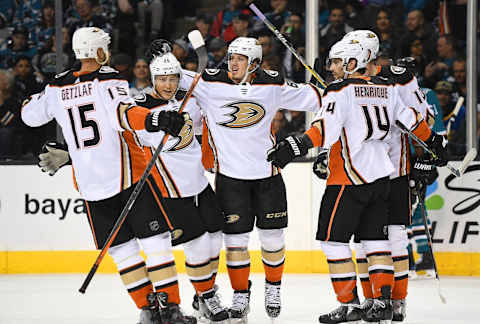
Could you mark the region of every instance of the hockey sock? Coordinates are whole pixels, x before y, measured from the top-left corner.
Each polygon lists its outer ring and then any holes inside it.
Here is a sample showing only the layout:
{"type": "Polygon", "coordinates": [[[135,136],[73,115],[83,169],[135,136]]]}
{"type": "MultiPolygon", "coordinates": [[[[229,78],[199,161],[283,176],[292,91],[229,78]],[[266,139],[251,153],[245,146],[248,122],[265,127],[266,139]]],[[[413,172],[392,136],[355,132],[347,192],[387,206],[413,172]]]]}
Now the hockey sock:
{"type": "Polygon", "coordinates": [[[212,273],[212,277],[213,283],[215,283],[216,277],[218,271],[219,263],[219,257],[220,251],[222,247],[222,243],[223,233],[220,231],[213,233],[208,233],[210,237],[210,264],[212,273]]]}
{"type": "Polygon", "coordinates": [[[392,256],[394,268],[394,284],[392,292],[392,299],[405,299],[407,295],[408,285],[409,258],[408,253],[408,235],[405,226],[401,225],[388,225],[388,234],[390,243],[392,250],[392,256]]]}
{"type": "Polygon", "coordinates": [[[180,297],[176,270],[174,258],[172,252],[171,237],[169,232],[157,235],[148,238],[140,239],[141,244],[147,257],[147,265],[148,275],[154,287],[156,292],[165,292],[168,296],[168,303],[180,304],[180,297]]]}
{"type": "Polygon", "coordinates": [[[261,251],[262,253],[262,259],[265,271],[266,281],[271,284],[280,284],[283,275],[285,256],[285,245],[283,231],[282,229],[267,230],[259,229],[259,236],[262,247],[261,251]]]}
{"type": "Polygon", "coordinates": [[[382,296],[382,287],[388,286],[392,289],[394,281],[394,270],[389,241],[383,240],[379,240],[377,241],[362,241],[367,255],[369,276],[372,284],[373,296],[375,298],[382,296]]]}
{"type": "Polygon", "coordinates": [[[356,275],[355,266],[352,259],[352,253],[348,243],[332,242],[321,242],[322,249],[327,257],[327,261],[328,263],[330,276],[334,290],[337,296],[337,300],[342,303],[349,303],[356,299],[356,275]]]}
{"type": "Polygon", "coordinates": [[[365,252],[361,243],[356,243],[355,246],[356,258],[358,273],[362,287],[364,298],[367,299],[373,298],[373,294],[372,287],[369,276],[368,267],[368,263],[367,258],[365,252]]]}
{"type": "Polygon", "coordinates": [[[138,308],[146,307],[148,305],[147,296],[149,293],[153,292],[153,287],[147,273],[146,264],[140,254],[140,249],[136,240],[131,240],[131,241],[112,247],[107,251],[109,252],[117,266],[121,279],[125,286],[130,296],[138,308]]]}
{"type": "Polygon", "coordinates": [[[227,269],[231,285],[234,290],[248,290],[249,286],[250,262],[250,256],[248,250],[248,245],[249,233],[242,234],[225,234],[226,254],[226,259],[227,269]]]}
{"type": "Polygon", "coordinates": [[[208,233],[204,233],[203,235],[184,244],[184,250],[186,258],[186,271],[193,286],[198,295],[213,288],[214,283],[212,275],[210,256],[210,250],[205,247],[210,247],[210,237],[208,233]]]}

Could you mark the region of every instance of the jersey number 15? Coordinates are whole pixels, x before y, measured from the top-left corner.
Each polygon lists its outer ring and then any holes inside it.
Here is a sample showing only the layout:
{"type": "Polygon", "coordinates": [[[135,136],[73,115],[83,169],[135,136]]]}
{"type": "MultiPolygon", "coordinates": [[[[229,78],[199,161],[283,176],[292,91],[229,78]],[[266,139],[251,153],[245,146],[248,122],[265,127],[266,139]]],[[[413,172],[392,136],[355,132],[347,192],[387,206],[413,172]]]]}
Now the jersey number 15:
{"type": "Polygon", "coordinates": [[[87,119],[86,114],[87,112],[96,110],[93,104],[86,104],[76,107],[80,117],[81,125],[82,129],[88,128],[92,128],[93,137],[82,141],[82,148],[80,145],[79,139],[77,134],[77,130],[75,122],[74,113],[74,109],[71,107],[67,108],[67,110],[75,142],[77,149],[79,149],[97,145],[100,140],[100,134],[98,126],[96,121],[92,119],[87,119]]]}

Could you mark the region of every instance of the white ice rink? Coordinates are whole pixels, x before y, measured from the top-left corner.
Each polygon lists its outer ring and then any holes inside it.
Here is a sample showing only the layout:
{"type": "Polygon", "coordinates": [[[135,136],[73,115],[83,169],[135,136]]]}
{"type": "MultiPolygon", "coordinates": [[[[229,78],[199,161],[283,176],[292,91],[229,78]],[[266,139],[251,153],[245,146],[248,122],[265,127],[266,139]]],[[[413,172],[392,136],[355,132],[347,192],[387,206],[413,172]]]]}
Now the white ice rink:
{"type": "MultiPolygon", "coordinates": [[[[139,314],[123,287],[118,275],[110,275],[96,274],[85,295],[77,293],[85,275],[0,275],[0,324],[135,324],[139,314]]],[[[441,277],[442,288],[447,300],[447,305],[440,303],[434,280],[411,281],[409,290],[407,324],[444,324],[480,323],[480,277],[441,277]]],[[[318,323],[318,314],[332,310],[337,306],[328,275],[284,275],[282,292],[282,313],[276,324],[295,324],[318,323]]],[[[264,311],[263,301],[264,275],[253,274],[251,312],[249,316],[249,324],[269,323],[264,311]]],[[[182,305],[188,314],[192,312],[191,305],[193,290],[185,275],[180,275],[180,282],[182,293],[182,305]]],[[[232,294],[226,274],[220,274],[217,281],[224,303],[229,304],[232,294]]]]}

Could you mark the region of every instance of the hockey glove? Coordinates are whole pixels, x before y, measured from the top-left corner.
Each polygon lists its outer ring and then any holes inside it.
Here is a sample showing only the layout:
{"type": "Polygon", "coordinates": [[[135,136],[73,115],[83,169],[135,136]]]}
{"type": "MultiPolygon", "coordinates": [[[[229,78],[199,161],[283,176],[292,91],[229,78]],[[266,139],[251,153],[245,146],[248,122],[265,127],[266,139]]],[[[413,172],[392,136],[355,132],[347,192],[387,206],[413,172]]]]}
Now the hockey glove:
{"type": "Polygon", "coordinates": [[[66,145],[58,142],[53,141],[49,141],[43,145],[42,149],[42,153],[38,156],[40,160],[38,164],[42,171],[43,172],[48,172],[49,176],[53,176],[62,166],[67,165],[72,163],[69,155],[68,150],[66,145]]]}
{"type": "Polygon", "coordinates": [[[444,166],[447,164],[448,160],[448,155],[446,145],[447,145],[447,141],[444,136],[439,135],[433,132],[429,139],[425,142],[427,145],[433,152],[436,156],[436,157],[437,158],[433,159],[433,164],[437,166],[444,166]]]}
{"type": "Polygon", "coordinates": [[[315,175],[321,179],[326,180],[328,176],[328,150],[323,150],[325,151],[320,152],[315,161],[313,165],[313,171],[315,175]]]}
{"type": "Polygon", "coordinates": [[[175,111],[160,111],[151,112],[148,116],[145,121],[145,129],[149,132],[157,132],[161,130],[169,134],[174,136],[178,136],[183,127],[185,123],[184,113],[180,114],[175,111]]]}
{"type": "Polygon", "coordinates": [[[303,156],[307,154],[309,148],[313,147],[312,143],[308,136],[304,135],[302,136],[290,136],[286,138],[278,143],[272,148],[267,152],[267,161],[271,161],[274,165],[278,167],[283,168],[289,163],[296,157],[303,156]]]}

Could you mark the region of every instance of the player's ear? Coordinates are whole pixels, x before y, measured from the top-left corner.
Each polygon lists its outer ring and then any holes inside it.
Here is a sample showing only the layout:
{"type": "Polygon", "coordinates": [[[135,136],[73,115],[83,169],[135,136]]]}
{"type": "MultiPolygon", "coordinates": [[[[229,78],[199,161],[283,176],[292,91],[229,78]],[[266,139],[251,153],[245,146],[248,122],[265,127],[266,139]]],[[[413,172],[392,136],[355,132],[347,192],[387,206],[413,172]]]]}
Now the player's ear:
{"type": "Polygon", "coordinates": [[[109,59],[109,55],[108,51],[106,54],[102,48],[98,48],[97,51],[97,56],[96,60],[99,64],[103,65],[106,64],[109,59]]]}

